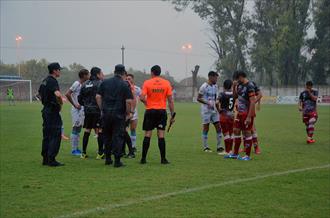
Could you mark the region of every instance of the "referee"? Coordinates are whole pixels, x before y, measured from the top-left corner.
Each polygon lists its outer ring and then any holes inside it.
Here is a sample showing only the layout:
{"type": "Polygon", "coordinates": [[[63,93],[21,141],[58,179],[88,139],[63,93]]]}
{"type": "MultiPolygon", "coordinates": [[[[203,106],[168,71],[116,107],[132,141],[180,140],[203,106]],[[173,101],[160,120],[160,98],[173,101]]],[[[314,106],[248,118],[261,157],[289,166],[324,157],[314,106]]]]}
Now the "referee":
{"type": "Polygon", "coordinates": [[[111,159],[111,153],[115,154],[114,155],[115,159],[114,167],[120,167],[124,166],[120,159],[122,154],[125,138],[125,129],[126,127],[125,122],[130,119],[132,115],[132,110],[131,112],[133,98],[132,93],[126,82],[123,80],[126,76],[126,71],[124,65],[119,64],[115,66],[114,77],[104,80],[100,86],[97,93],[96,98],[97,103],[102,112],[103,133],[105,145],[105,154],[106,158],[105,163],[106,165],[110,165],[114,162],[111,159]]]}
{"type": "Polygon", "coordinates": [[[42,82],[39,88],[39,93],[43,106],[42,112],[43,124],[43,133],[42,150],[41,154],[43,158],[42,165],[48,165],[54,167],[63,166],[64,164],[57,162],[55,158],[59,152],[61,140],[61,134],[62,120],[60,115],[60,111],[63,103],[62,99],[62,95],[60,91],[58,82],[56,78],[60,77],[60,70],[62,69],[58,63],[52,63],[48,65],[49,75],[42,82]]]}
{"type": "Polygon", "coordinates": [[[142,164],[146,164],[146,158],[149,147],[153,129],[157,128],[158,142],[158,146],[160,151],[161,159],[161,164],[170,164],[166,158],[165,133],[166,126],[167,122],[166,101],[168,101],[169,107],[171,114],[171,124],[175,121],[173,116],[174,114],[174,103],[172,95],[172,88],[170,82],[160,77],[161,71],[160,66],[156,65],[151,68],[151,79],[145,81],[143,86],[141,95],[140,99],[145,105],[146,109],[144,117],[143,125],[143,129],[145,132],[145,136],[143,142],[142,158],[140,162],[142,164]]]}

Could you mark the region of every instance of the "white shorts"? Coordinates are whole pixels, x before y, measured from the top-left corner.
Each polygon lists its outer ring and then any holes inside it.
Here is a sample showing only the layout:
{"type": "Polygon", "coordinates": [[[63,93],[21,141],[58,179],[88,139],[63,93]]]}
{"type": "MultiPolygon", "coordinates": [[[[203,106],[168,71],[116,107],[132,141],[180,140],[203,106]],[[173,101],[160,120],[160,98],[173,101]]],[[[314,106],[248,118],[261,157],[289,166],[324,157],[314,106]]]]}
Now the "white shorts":
{"type": "Polygon", "coordinates": [[[135,111],[132,118],[131,117],[131,121],[138,120],[138,113],[136,109],[135,111]]]}
{"type": "Polygon", "coordinates": [[[73,108],[71,109],[72,123],[73,127],[76,127],[83,126],[84,122],[84,109],[82,108],[79,110],[75,108],[73,108]]]}
{"type": "Polygon", "coordinates": [[[215,111],[210,111],[206,112],[202,112],[201,114],[202,118],[202,124],[206,124],[219,122],[220,121],[219,117],[219,113],[218,113],[215,111]]]}

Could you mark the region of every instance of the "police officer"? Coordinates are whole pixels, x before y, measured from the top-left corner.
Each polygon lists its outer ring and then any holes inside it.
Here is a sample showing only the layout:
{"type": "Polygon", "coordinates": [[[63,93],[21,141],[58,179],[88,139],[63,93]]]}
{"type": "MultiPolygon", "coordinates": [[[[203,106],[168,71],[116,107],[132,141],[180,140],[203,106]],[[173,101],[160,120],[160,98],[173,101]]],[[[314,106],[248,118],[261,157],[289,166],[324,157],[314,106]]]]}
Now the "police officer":
{"type": "Polygon", "coordinates": [[[119,64],[115,66],[114,77],[104,80],[100,86],[96,98],[97,102],[102,112],[103,133],[104,137],[105,145],[105,153],[106,157],[105,164],[110,166],[113,162],[111,158],[111,151],[114,155],[115,159],[114,167],[120,167],[124,166],[120,160],[122,153],[124,143],[125,123],[126,120],[130,119],[134,111],[132,111],[132,104],[133,98],[132,93],[126,82],[124,80],[127,74],[124,65],[119,64]]]}
{"type": "Polygon", "coordinates": [[[43,133],[42,150],[41,154],[43,158],[42,164],[54,167],[63,166],[64,164],[56,161],[56,157],[59,151],[61,140],[61,134],[62,120],[60,115],[60,111],[63,104],[62,95],[60,91],[58,82],[56,78],[60,77],[61,66],[57,63],[52,63],[48,65],[49,74],[48,77],[43,80],[39,88],[39,93],[43,106],[42,112],[43,124],[43,133]]]}

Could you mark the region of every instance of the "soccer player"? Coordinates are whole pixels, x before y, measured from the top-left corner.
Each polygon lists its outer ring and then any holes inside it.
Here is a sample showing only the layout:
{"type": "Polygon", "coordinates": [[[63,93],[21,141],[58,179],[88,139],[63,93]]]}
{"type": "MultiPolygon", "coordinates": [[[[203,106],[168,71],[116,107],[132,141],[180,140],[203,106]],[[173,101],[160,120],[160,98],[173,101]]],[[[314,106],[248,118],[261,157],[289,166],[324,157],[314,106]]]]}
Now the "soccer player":
{"type": "Polygon", "coordinates": [[[15,105],[14,96],[14,92],[12,87],[8,87],[10,88],[7,88],[7,99],[10,107],[10,105],[16,106],[15,105]]]}
{"type": "Polygon", "coordinates": [[[209,147],[208,143],[208,139],[209,123],[213,123],[216,131],[217,137],[217,150],[218,154],[224,154],[224,150],[221,144],[221,128],[219,122],[219,115],[216,109],[216,103],[218,90],[217,81],[218,77],[218,73],[211,70],[208,74],[208,81],[203,84],[202,85],[199,90],[197,101],[201,103],[201,114],[203,127],[202,136],[204,151],[207,152],[213,152],[209,147]]]}
{"type": "Polygon", "coordinates": [[[141,93],[141,88],[135,85],[134,76],[133,74],[128,74],[127,76],[127,80],[134,86],[135,96],[136,105],[135,107],[133,116],[130,121],[130,136],[134,152],[138,151],[137,150],[136,147],[136,142],[137,138],[136,134],[136,130],[138,122],[138,111],[137,104],[139,100],[141,93]]]}
{"type": "MultiPolygon", "coordinates": [[[[259,146],[257,130],[256,129],[255,123],[254,121],[252,133],[252,138],[254,150],[255,154],[261,154],[261,151],[259,146]]],[[[255,82],[252,82],[255,88],[256,102],[256,107],[259,112],[260,109],[261,100],[262,96],[262,93],[260,89],[255,82]]]]}
{"type": "Polygon", "coordinates": [[[225,156],[225,158],[229,158],[243,160],[251,160],[250,156],[251,152],[252,142],[252,136],[253,122],[255,115],[255,88],[252,82],[247,79],[247,74],[243,71],[238,71],[235,76],[238,81],[234,88],[234,95],[237,99],[237,114],[234,121],[234,152],[225,156]],[[244,145],[246,154],[244,157],[240,157],[238,154],[241,142],[241,132],[243,135],[244,145]]]}
{"type": "Polygon", "coordinates": [[[88,158],[87,153],[87,147],[90,134],[93,128],[98,135],[97,139],[98,143],[98,153],[96,159],[102,159],[104,156],[103,141],[103,137],[102,132],[100,128],[100,120],[101,112],[97,104],[96,99],[96,94],[98,89],[104,78],[104,75],[101,69],[97,67],[93,67],[90,72],[91,74],[90,79],[88,80],[82,85],[80,93],[78,97],[78,103],[84,107],[84,111],[85,117],[83,126],[85,129],[83,137],[83,150],[81,156],[82,160],[88,158]]]}
{"type": "Polygon", "coordinates": [[[300,93],[299,100],[299,111],[301,111],[303,116],[303,122],[304,122],[306,126],[307,138],[307,142],[308,144],[315,143],[315,141],[313,138],[314,130],[314,126],[317,121],[318,117],[317,108],[318,90],[313,89],[313,83],[312,81],[308,81],[307,83],[306,81],[306,87],[304,91],[300,93]]]}
{"type": "Polygon", "coordinates": [[[78,100],[78,96],[80,93],[81,87],[83,83],[89,79],[89,71],[86,69],[83,69],[78,72],[79,80],[75,81],[66,93],[65,95],[70,103],[72,104],[71,114],[72,118],[72,130],[71,135],[72,155],[76,156],[80,156],[82,152],[78,149],[79,143],[80,133],[83,125],[84,119],[84,108],[79,104],[78,100]]]}
{"type": "Polygon", "coordinates": [[[144,82],[140,99],[145,105],[146,109],[144,116],[143,127],[144,132],[145,130],[145,136],[143,142],[142,157],[140,163],[142,164],[146,164],[146,159],[148,150],[150,146],[150,141],[152,134],[153,129],[157,129],[158,142],[158,146],[160,151],[161,159],[161,164],[170,164],[166,158],[166,154],[165,131],[167,122],[166,99],[168,103],[171,115],[170,123],[174,123],[174,104],[172,96],[172,88],[170,82],[160,77],[161,71],[160,66],[156,65],[151,68],[151,79],[147,80],[144,82]]]}
{"type": "Polygon", "coordinates": [[[233,111],[234,107],[234,98],[232,90],[232,86],[233,82],[230,80],[225,80],[223,84],[223,92],[220,93],[218,97],[217,106],[218,111],[220,114],[220,124],[224,138],[225,148],[226,155],[230,153],[232,149],[233,141],[232,135],[233,133],[234,115],[233,111]]]}

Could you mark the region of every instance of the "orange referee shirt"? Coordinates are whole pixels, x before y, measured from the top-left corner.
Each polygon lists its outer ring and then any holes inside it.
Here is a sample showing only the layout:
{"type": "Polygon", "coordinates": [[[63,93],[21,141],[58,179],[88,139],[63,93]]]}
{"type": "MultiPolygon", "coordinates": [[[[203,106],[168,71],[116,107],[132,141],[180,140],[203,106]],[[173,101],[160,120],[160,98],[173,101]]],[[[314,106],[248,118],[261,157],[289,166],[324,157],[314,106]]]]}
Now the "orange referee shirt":
{"type": "Polygon", "coordinates": [[[167,97],[172,95],[172,88],[169,81],[166,80],[160,77],[154,77],[144,82],[141,95],[146,96],[146,109],[166,109],[166,103],[167,97]]]}

